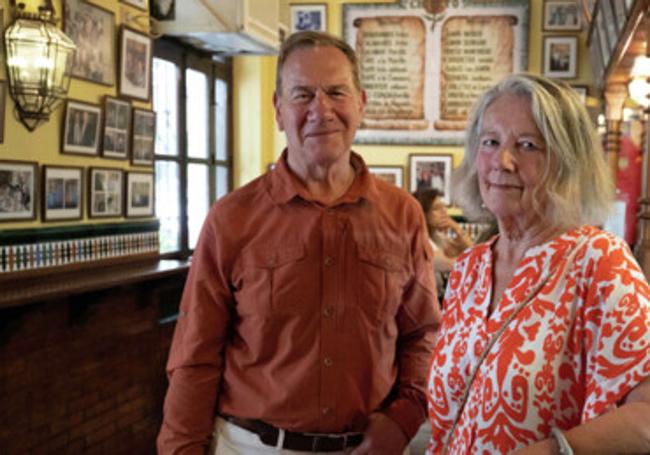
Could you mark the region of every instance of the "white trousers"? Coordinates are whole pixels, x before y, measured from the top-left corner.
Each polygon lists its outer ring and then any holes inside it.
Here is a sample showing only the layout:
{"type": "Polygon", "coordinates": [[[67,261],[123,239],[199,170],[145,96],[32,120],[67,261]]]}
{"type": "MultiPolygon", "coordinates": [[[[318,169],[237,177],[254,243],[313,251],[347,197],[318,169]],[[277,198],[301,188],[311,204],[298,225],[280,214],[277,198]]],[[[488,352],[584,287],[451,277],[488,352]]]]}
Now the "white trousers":
{"type": "Polygon", "coordinates": [[[320,453],[330,455],[343,455],[351,453],[354,448],[349,448],[344,451],[332,452],[309,452],[295,451],[272,447],[262,443],[258,435],[254,433],[237,426],[230,422],[218,417],[215,426],[215,433],[213,436],[213,446],[216,440],[216,449],[211,449],[210,453],[217,455],[295,455],[320,453]]]}

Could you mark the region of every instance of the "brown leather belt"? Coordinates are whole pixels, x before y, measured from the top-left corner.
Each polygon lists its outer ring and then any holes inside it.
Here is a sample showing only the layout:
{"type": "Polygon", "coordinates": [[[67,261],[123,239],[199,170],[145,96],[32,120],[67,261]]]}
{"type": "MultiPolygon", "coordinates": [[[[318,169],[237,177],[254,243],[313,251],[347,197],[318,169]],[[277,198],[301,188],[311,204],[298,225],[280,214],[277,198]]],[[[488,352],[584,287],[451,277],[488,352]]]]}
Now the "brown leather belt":
{"type": "MultiPolygon", "coordinates": [[[[295,451],[312,452],[333,452],[345,450],[347,448],[358,446],[362,441],[363,435],[359,433],[350,434],[346,435],[308,434],[285,431],[284,440],[282,448],[295,451]]],[[[266,445],[276,447],[278,442],[280,431],[278,428],[259,420],[245,419],[223,415],[222,417],[229,422],[235,425],[258,435],[261,441],[266,445]]]]}

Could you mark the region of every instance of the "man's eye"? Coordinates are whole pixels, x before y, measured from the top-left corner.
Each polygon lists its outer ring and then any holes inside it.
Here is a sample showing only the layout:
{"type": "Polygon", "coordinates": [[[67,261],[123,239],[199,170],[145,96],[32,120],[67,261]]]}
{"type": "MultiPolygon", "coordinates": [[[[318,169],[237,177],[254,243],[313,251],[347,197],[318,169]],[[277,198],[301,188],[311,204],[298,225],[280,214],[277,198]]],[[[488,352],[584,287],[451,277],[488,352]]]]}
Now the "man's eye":
{"type": "Polygon", "coordinates": [[[485,147],[494,147],[498,145],[498,141],[495,140],[490,138],[486,138],[481,141],[481,145],[485,147]]]}

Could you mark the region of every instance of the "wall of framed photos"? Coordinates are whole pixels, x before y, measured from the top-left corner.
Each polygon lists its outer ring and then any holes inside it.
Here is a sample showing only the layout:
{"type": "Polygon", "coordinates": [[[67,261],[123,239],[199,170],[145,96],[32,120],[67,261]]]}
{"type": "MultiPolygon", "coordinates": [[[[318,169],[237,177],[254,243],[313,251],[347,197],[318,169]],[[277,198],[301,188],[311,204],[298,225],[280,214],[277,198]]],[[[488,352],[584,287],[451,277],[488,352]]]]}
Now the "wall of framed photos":
{"type": "MultiPolygon", "coordinates": [[[[78,44],[68,98],[51,116],[49,120],[30,133],[14,116],[14,102],[8,95],[3,51],[0,56],[3,93],[0,109],[4,114],[0,127],[2,140],[0,144],[0,177],[21,183],[13,187],[26,186],[20,196],[8,196],[0,191],[0,203],[6,206],[0,212],[0,232],[28,228],[54,228],[68,225],[133,222],[133,217],[153,220],[153,156],[155,141],[155,115],[151,109],[151,66],[152,40],[148,34],[149,0],[54,0],[53,4],[60,27],[78,44]],[[105,169],[111,178],[103,179],[99,169],[105,169]]],[[[1,0],[3,31],[13,21],[9,0],[1,0]]],[[[39,2],[28,0],[27,9],[36,8],[39,2]]]]}

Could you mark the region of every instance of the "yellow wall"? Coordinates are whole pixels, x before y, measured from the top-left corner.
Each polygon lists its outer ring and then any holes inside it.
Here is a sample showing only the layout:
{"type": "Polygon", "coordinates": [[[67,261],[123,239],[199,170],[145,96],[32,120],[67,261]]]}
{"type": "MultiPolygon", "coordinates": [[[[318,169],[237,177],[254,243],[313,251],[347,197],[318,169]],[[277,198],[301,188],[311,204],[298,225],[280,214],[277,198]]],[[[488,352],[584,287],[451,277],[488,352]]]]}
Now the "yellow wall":
{"type": "MultiPolygon", "coordinates": [[[[285,144],[283,133],[278,133],[272,118],[273,110],[262,110],[263,114],[269,116],[258,120],[248,115],[235,117],[244,125],[236,129],[235,136],[243,135],[239,141],[235,140],[235,157],[243,153],[247,158],[235,166],[235,186],[243,185],[266,170],[267,165],[277,158],[285,144]],[[259,147],[255,150],[248,148],[244,151],[236,146],[245,142],[248,146],[255,142],[259,147]],[[258,131],[248,127],[253,124],[262,125],[263,129],[258,131]],[[266,127],[273,128],[273,132],[266,131],[266,127]]],[[[275,57],[238,57],[234,59],[235,71],[235,99],[245,103],[271,105],[272,89],[275,78],[275,57]],[[247,71],[265,71],[249,77],[247,71]],[[264,64],[254,65],[253,60],[262,60],[264,64]],[[258,79],[255,85],[249,85],[252,78],[258,79]],[[243,86],[239,77],[243,77],[247,83],[243,86]]],[[[462,147],[457,146],[409,145],[355,145],[354,150],[360,153],[368,164],[397,165],[404,166],[407,179],[408,154],[413,153],[451,153],[454,157],[454,166],[458,165],[462,158],[462,147]]],[[[530,1],[529,58],[528,71],[541,74],[543,35],[564,35],[568,33],[542,33],[542,1],[530,1]]],[[[328,31],[338,36],[342,36],[342,5],[346,3],[394,3],[393,0],[327,0],[328,31]]],[[[572,84],[592,85],[592,72],[586,47],[586,30],[580,34],[579,47],[578,78],[566,81],[572,84]]],[[[292,3],[314,3],[313,0],[292,0],[292,3]]],[[[242,113],[247,109],[248,105],[240,105],[235,109],[242,113]]],[[[593,104],[597,100],[589,100],[593,104]]],[[[589,87],[592,94],[593,87],[589,87]]]]}
{"type": "MultiPolygon", "coordinates": [[[[29,132],[14,116],[14,103],[8,94],[8,87],[6,89],[4,144],[0,144],[0,160],[20,160],[37,161],[40,165],[53,164],[66,166],[105,167],[131,169],[128,160],[119,160],[61,154],[62,123],[65,109],[63,103],[51,116],[49,121],[41,125],[33,132],[29,132]]],[[[115,19],[116,65],[119,60],[118,42],[120,24],[128,22],[132,28],[143,29],[137,25],[143,22],[136,17],[149,14],[115,0],[93,0],[92,3],[114,13],[115,19]]],[[[72,78],[68,98],[101,105],[104,95],[117,96],[117,85],[111,87],[72,78]]],[[[37,205],[38,215],[36,221],[1,223],[0,229],[28,228],[47,226],[78,224],[78,221],[40,223],[41,200],[39,187],[39,201],[37,205]]],[[[80,223],[107,223],[126,220],[123,218],[106,218],[87,220],[87,192],[84,188],[84,218],[80,223]]],[[[12,22],[8,0],[2,0],[5,29],[12,22]]],[[[53,0],[57,19],[62,17],[61,0],[53,0]]],[[[34,11],[41,1],[27,0],[27,11],[34,11]]],[[[133,107],[150,108],[150,104],[132,100],[133,107]]],[[[6,79],[4,64],[4,51],[3,49],[2,79],[6,79]]],[[[148,170],[142,167],[134,167],[133,170],[148,170]]]]}

